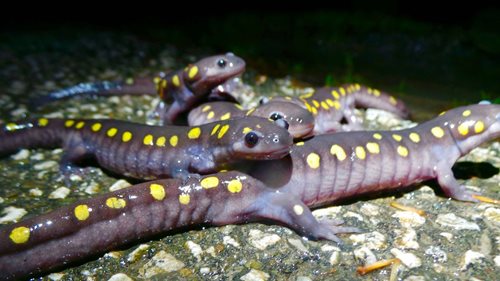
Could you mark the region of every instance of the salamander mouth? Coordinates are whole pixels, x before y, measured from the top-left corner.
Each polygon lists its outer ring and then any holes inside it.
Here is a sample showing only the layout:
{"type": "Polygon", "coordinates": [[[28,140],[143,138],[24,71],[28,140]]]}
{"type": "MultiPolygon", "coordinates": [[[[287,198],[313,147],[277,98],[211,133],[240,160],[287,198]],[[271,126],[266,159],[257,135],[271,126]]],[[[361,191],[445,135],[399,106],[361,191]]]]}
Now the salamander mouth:
{"type": "Polygon", "coordinates": [[[314,132],[313,133],[314,128],[314,124],[310,124],[312,125],[302,126],[295,126],[291,127],[288,129],[290,134],[292,135],[294,139],[301,139],[306,138],[312,136],[314,132]]]}
{"type": "Polygon", "coordinates": [[[286,147],[284,148],[283,148],[271,151],[268,151],[260,153],[255,153],[246,157],[247,159],[260,160],[266,160],[279,159],[284,157],[290,153],[291,148],[290,147],[286,147]]]}

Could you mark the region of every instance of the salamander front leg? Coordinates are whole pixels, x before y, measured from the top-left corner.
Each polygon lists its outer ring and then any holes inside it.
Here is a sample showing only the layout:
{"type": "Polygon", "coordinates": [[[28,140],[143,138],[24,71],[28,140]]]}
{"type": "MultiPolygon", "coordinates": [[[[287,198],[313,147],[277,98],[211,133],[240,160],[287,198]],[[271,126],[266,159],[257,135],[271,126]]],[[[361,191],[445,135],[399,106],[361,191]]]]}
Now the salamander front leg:
{"type": "Polygon", "coordinates": [[[281,193],[272,193],[267,196],[259,198],[256,203],[258,207],[256,212],[258,217],[268,219],[281,223],[312,239],[324,239],[337,242],[338,244],[342,244],[342,241],[335,235],[338,233],[346,233],[361,232],[360,229],[353,227],[340,227],[328,221],[319,221],[312,215],[311,210],[298,199],[289,194],[281,193]]]}
{"type": "Polygon", "coordinates": [[[456,200],[463,201],[478,202],[480,201],[473,197],[475,195],[479,195],[481,194],[471,192],[467,190],[463,185],[460,185],[454,177],[452,170],[449,168],[438,168],[437,173],[437,178],[438,182],[445,194],[447,196],[456,200]]]}

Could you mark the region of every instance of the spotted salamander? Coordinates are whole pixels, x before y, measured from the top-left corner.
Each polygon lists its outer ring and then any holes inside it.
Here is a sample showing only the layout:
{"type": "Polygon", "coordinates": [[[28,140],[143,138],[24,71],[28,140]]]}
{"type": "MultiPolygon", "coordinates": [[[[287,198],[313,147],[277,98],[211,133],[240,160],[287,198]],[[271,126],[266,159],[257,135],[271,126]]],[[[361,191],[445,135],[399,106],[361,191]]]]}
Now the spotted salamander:
{"type": "Polygon", "coordinates": [[[151,179],[171,177],[185,177],[193,173],[205,173],[215,172],[220,165],[240,159],[270,159],[287,155],[293,140],[287,130],[283,120],[273,122],[267,119],[255,117],[221,121],[193,127],[173,126],[151,126],[123,121],[100,119],[53,119],[41,118],[32,122],[6,124],[0,128],[0,155],[10,154],[21,148],[37,148],[64,147],[64,153],[61,160],[62,172],[75,172],[73,165],[88,158],[94,159],[102,168],[115,173],[139,179],[151,179]]]}
{"type": "Polygon", "coordinates": [[[436,179],[447,197],[465,201],[477,201],[472,192],[466,190],[454,177],[451,168],[457,159],[483,143],[500,137],[500,105],[479,104],[452,109],[436,118],[409,129],[393,131],[364,131],[342,132],[316,136],[306,142],[299,142],[294,145],[289,156],[282,159],[258,164],[250,173],[270,186],[279,188],[282,192],[299,196],[308,207],[322,206],[345,198],[409,185],[430,179],[436,179]]]}
{"type": "Polygon", "coordinates": [[[253,116],[272,119],[270,120],[284,119],[289,125],[288,130],[293,137],[297,139],[303,138],[311,135],[314,127],[314,118],[311,113],[300,106],[290,102],[274,101],[270,101],[248,110],[244,110],[241,105],[229,102],[220,101],[203,104],[190,111],[188,117],[188,124],[191,126],[197,126],[218,120],[226,120],[232,118],[236,118],[248,116],[253,116]]]}
{"type": "Polygon", "coordinates": [[[241,74],[245,69],[245,61],[232,53],[228,53],[223,55],[217,55],[204,58],[193,64],[189,65],[183,69],[171,72],[167,74],[161,73],[153,78],[137,78],[132,83],[118,82],[111,82],[81,83],[75,86],[60,90],[38,98],[32,103],[36,106],[42,105],[48,102],[72,97],[85,94],[90,94],[96,96],[106,96],[128,94],[138,94],[159,95],[162,101],[156,110],[165,124],[172,124],[178,115],[189,110],[194,106],[201,102],[207,95],[211,94],[222,99],[227,99],[227,88],[230,84],[220,89],[215,89],[216,87],[241,74]]]}
{"type": "Polygon", "coordinates": [[[280,223],[293,229],[302,234],[315,239],[325,239],[336,240],[335,233],[355,231],[357,229],[338,227],[316,220],[307,206],[303,204],[299,198],[270,189],[259,181],[245,174],[236,172],[227,172],[196,178],[190,177],[185,181],[174,179],[151,181],[85,200],[57,209],[49,213],[0,228],[0,280],[7,280],[31,277],[56,270],[69,264],[86,259],[134,242],[151,238],[178,228],[199,224],[222,225],[236,223],[242,223],[264,219],[280,223]]]}
{"type": "Polygon", "coordinates": [[[403,102],[381,91],[357,84],[347,84],[339,87],[328,87],[318,88],[311,92],[303,95],[298,98],[284,97],[274,97],[270,100],[276,100],[295,103],[305,108],[312,113],[315,119],[314,134],[321,134],[331,132],[343,131],[362,130],[362,121],[355,115],[353,111],[355,107],[381,109],[392,113],[402,118],[409,118],[409,112],[403,102]]]}

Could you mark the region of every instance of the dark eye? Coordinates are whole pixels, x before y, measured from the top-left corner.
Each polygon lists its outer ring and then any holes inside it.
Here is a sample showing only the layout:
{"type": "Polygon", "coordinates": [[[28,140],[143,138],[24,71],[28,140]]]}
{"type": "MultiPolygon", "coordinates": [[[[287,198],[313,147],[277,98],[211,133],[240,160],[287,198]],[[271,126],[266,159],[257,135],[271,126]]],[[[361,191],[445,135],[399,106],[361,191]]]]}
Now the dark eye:
{"type": "Polygon", "coordinates": [[[269,118],[274,121],[279,120],[277,119],[282,119],[284,118],[283,115],[282,115],[278,113],[274,112],[273,114],[272,112],[269,118]]]}
{"type": "Polygon", "coordinates": [[[217,65],[222,68],[223,68],[225,67],[227,63],[225,59],[220,59],[217,61],[217,65]]]}
{"type": "Polygon", "coordinates": [[[262,97],[259,101],[259,105],[261,105],[265,104],[269,102],[269,98],[267,97],[262,97]]]}
{"type": "Polygon", "coordinates": [[[250,132],[245,135],[245,142],[247,146],[251,148],[258,144],[259,139],[259,136],[254,132],[250,132]]]}

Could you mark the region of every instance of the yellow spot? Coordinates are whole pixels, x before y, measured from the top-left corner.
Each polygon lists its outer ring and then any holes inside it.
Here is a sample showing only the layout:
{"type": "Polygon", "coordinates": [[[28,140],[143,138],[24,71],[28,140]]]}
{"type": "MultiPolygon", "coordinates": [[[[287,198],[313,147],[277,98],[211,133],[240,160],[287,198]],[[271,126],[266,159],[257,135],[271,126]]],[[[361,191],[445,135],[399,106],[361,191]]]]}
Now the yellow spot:
{"type": "Polygon", "coordinates": [[[38,121],[38,126],[43,127],[47,125],[49,121],[47,118],[40,118],[38,121]]]}
{"type": "Polygon", "coordinates": [[[457,129],[459,133],[460,134],[464,136],[468,134],[469,130],[469,127],[468,122],[467,122],[460,124],[457,128],[457,129]]]}
{"type": "Polygon", "coordinates": [[[380,150],[380,148],[378,144],[373,142],[368,142],[366,145],[367,150],[371,153],[374,154],[379,154],[380,150]]]}
{"type": "Polygon", "coordinates": [[[86,220],[89,216],[89,209],[88,205],[82,204],[75,207],[74,212],[76,218],[81,221],[86,220]]]}
{"type": "Polygon", "coordinates": [[[339,99],[339,94],[334,90],[333,89],[331,93],[334,98],[335,99],[339,99]]]}
{"type": "Polygon", "coordinates": [[[64,124],[66,128],[67,127],[71,127],[74,123],[74,120],[66,120],[64,124]]]}
{"type": "Polygon", "coordinates": [[[219,138],[217,139],[221,139],[225,134],[228,130],[229,129],[229,125],[227,124],[225,125],[223,125],[220,130],[217,137],[219,138]]]}
{"type": "Polygon", "coordinates": [[[304,101],[304,104],[306,108],[310,113],[312,111],[311,107],[312,108],[309,104],[308,102],[304,101]]]}
{"type": "Polygon", "coordinates": [[[442,111],[442,112],[437,115],[439,116],[444,115],[446,112],[447,111],[442,111]]]}
{"type": "Polygon", "coordinates": [[[124,208],[126,205],[126,201],[123,199],[115,197],[111,197],[106,200],[106,204],[109,208],[118,209],[124,208]]]}
{"type": "Polygon", "coordinates": [[[257,108],[253,108],[249,110],[248,110],[246,114],[248,116],[250,116],[256,109],[257,108]]]}
{"type": "Polygon", "coordinates": [[[398,154],[403,157],[407,157],[408,155],[408,149],[405,147],[400,145],[399,147],[398,145],[397,152],[398,154]]]}
{"type": "Polygon", "coordinates": [[[191,79],[192,79],[196,76],[198,72],[198,67],[196,66],[194,66],[189,69],[188,77],[191,79]]]}
{"type": "Polygon", "coordinates": [[[359,91],[361,88],[360,84],[356,83],[355,85],[354,83],[355,90],[359,91]]]}
{"type": "Polygon", "coordinates": [[[475,125],[474,126],[475,133],[480,133],[484,130],[484,126],[485,127],[483,122],[481,121],[477,121],[475,125]]]}
{"type": "Polygon", "coordinates": [[[335,106],[334,105],[334,101],[330,99],[326,99],[326,103],[331,107],[335,106]]]}
{"type": "Polygon", "coordinates": [[[220,124],[216,124],[213,128],[210,135],[212,136],[216,133],[220,126],[220,124]]]}
{"type": "Polygon", "coordinates": [[[293,206],[293,209],[296,215],[300,215],[299,216],[303,214],[304,210],[304,209],[301,205],[297,205],[297,204],[293,206]]]}
{"type": "Polygon", "coordinates": [[[188,133],[188,138],[191,139],[196,139],[200,136],[201,132],[201,129],[199,127],[195,127],[191,129],[190,129],[188,133]]]}
{"type": "Polygon", "coordinates": [[[389,97],[389,102],[394,105],[398,104],[397,103],[397,100],[392,96],[389,97]]]}
{"type": "Polygon", "coordinates": [[[361,146],[357,146],[355,149],[355,153],[358,158],[362,160],[366,158],[366,154],[365,149],[361,146]]]}
{"type": "Polygon", "coordinates": [[[397,134],[392,134],[393,139],[399,142],[402,140],[402,136],[397,134]]]}
{"type": "Polygon", "coordinates": [[[304,143],[302,140],[301,142],[297,142],[296,145],[297,146],[303,146],[304,144],[304,143]]]}
{"type": "Polygon", "coordinates": [[[9,237],[14,243],[19,244],[25,243],[29,240],[30,234],[30,229],[26,227],[22,226],[21,227],[17,227],[12,230],[9,236],[9,237]]]}
{"type": "Polygon", "coordinates": [[[331,146],[330,152],[331,154],[336,156],[339,161],[344,161],[342,160],[346,159],[346,154],[343,148],[340,146],[336,144],[335,144],[331,146]]]}
{"type": "Polygon", "coordinates": [[[178,136],[174,135],[170,137],[169,142],[172,147],[176,147],[176,146],[178,143],[178,136]]]}
{"type": "Polygon", "coordinates": [[[210,111],[207,115],[207,119],[212,119],[213,118],[215,114],[214,111],[210,111]]]}
{"type": "Polygon", "coordinates": [[[442,138],[444,135],[444,130],[441,128],[437,126],[431,129],[431,133],[437,138],[442,138]]]}
{"type": "Polygon", "coordinates": [[[211,109],[211,106],[210,105],[206,105],[202,108],[202,112],[205,112],[211,109]]]}
{"type": "Polygon", "coordinates": [[[378,97],[379,95],[380,97],[380,93],[381,94],[379,90],[375,89],[373,89],[373,95],[378,97]]]}
{"type": "Polygon", "coordinates": [[[115,136],[117,132],[117,128],[111,128],[107,130],[107,136],[109,137],[113,137],[115,136]]]}
{"type": "Polygon", "coordinates": [[[227,189],[232,193],[237,193],[241,191],[242,189],[242,183],[237,179],[232,179],[228,184],[227,189]]]}
{"type": "Polygon", "coordinates": [[[102,124],[100,123],[95,123],[91,126],[91,130],[95,132],[97,132],[102,128],[102,124]]]}
{"type": "Polygon", "coordinates": [[[368,94],[372,94],[373,92],[372,88],[368,88],[367,90],[368,94]]]}
{"type": "Polygon", "coordinates": [[[128,131],[125,131],[122,135],[122,140],[123,142],[127,142],[131,140],[132,136],[132,133],[128,131]]]}
{"type": "Polygon", "coordinates": [[[465,110],[462,114],[462,116],[467,117],[471,115],[471,110],[465,110]]]}
{"type": "Polygon", "coordinates": [[[13,123],[9,123],[5,125],[5,129],[8,131],[13,131],[17,129],[17,124],[13,123]]]}
{"type": "Polygon", "coordinates": [[[320,106],[326,110],[330,109],[329,108],[329,107],[325,101],[322,101],[320,104],[322,105],[320,106]]]}
{"type": "Polygon", "coordinates": [[[248,127],[245,127],[242,131],[243,134],[246,134],[252,131],[252,129],[248,127]]]}
{"type": "Polygon", "coordinates": [[[342,96],[345,96],[346,92],[343,87],[339,87],[339,91],[342,96]]]}
{"type": "Polygon", "coordinates": [[[180,85],[180,81],[178,75],[174,75],[172,78],[172,83],[175,85],[173,86],[179,87],[180,85]]]}
{"type": "Polygon", "coordinates": [[[158,86],[159,82],[163,79],[162,78],[157,76],[153,78],[153,82],[158,86]]]}
{"type": "Polygon", "coordinates": [[[161,83],[162,81],[161,86],[163,89],[166,88],[168,83],[167,80],[163,79],[162,79],[161,83]]]}
{"type": "Polygon", "coordinates": [[[378,133],[374,133],[373,135],[373,139],[374,138],[378,140],[381,140],[382,139],[382,135],[378,133]]]}
{"type": "Polygon", "coordinates": [[[235,107],[240,110],[243,110],[243,107],[239,104],[234,104],[235,107]]]}
{"type": "Polygon", "coordinates": [[[318,113],[316,108],[315,107],[311,107],[311,112],[313,115],[317,115],[317,113],[318,113]]]}
{"type": "Polygon", "coordinates": [[[145,136],[143,140],[143,143],[146,145],[152,145],[154,144],[153,137],[151,134],[149,134],[145,136]]]}
{"type": "Polygon", "coordinates": [[[318,101],[316,100],[312,100],[313,105],[317,108],[319,108],[320,105],[318,101]]]}
{"type": "Polygon", "coordinates": [[[154,183],[150,185],[150,193],[154,199],[158,200],[162,200],[165,198],[166,194],[165,190],[163,186],[159,184],[154,184],[154,183]]]}
{"type": "Polygon", "coordinates": [[[76,125],[75,127],[78,129],[81,129],[84,125],[85,124],[84,121],[79,121],[76,125]]]}
{"type": "Polygon", "coordinates": [[[166,137],[162,136],[160,137],[156,140],[156,145],[162,147],[164,147],[166,142],[166,137]]]}
{"type": "Polygon", "coordinates": [[[212,188],[217,187],[219,183],[219,179],[217,177],[213,176],[209,177],[207,177],[203,179],[202,179],[200,183],[203,188],[208,189],[212,188]]]}
{"type": "Polygon", "coordinates": [[[185,205],[189,204],[190,200],[190,195],[188,194],[180,194],[179,197],[179,202],[184,205],[185,205]]]}
{"type": "Polygon", "coordinates": [[[409,134],[409,137],[411,141],[415,143],[419,143],[420,141],[420,137],[418,133],[413,132],[409,134]]]}
{"type": "Polygon", "coordinates": [[[228,112],[227,113],[221,116],[220,119],[221,120],[226,120],[230,118],[231,117],[231,113],[229,112],[228,112]]]}
{"type": "Polygon", "coordinates": [[[313,169],[317,169],[320,165],[320,156],[317,154],[313,152],[314,153],[310,153],[307,157],[306,160],[309,166],[313,169]]]}

